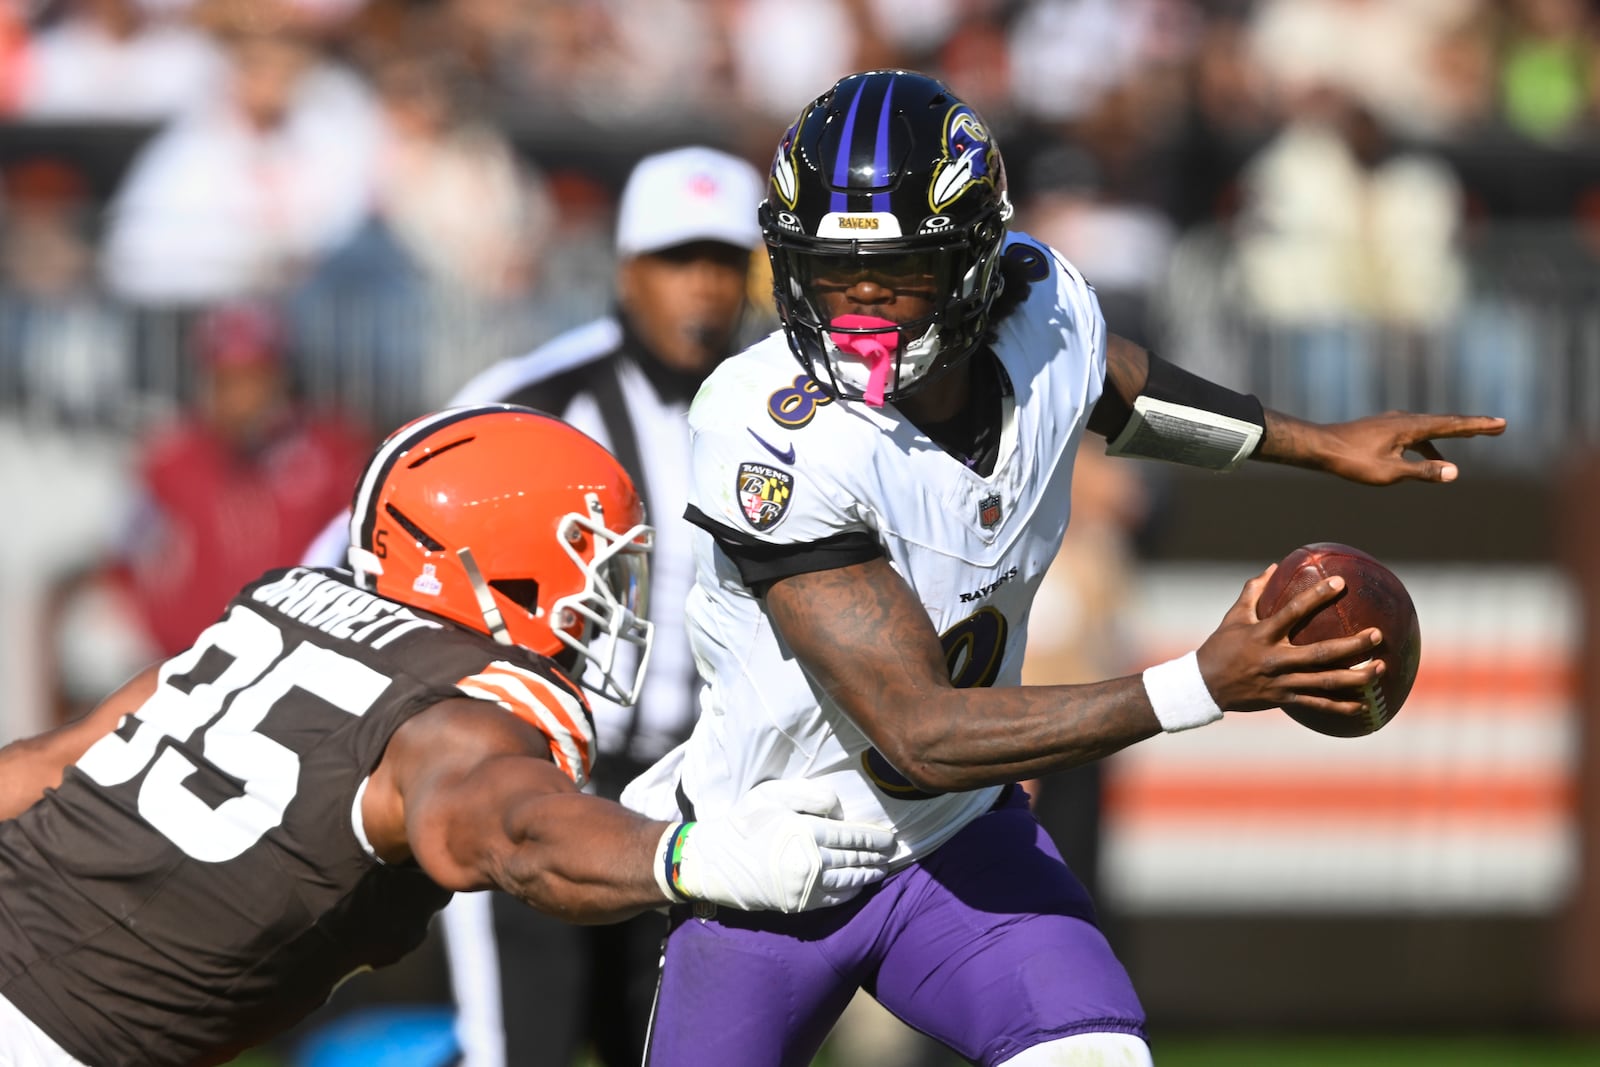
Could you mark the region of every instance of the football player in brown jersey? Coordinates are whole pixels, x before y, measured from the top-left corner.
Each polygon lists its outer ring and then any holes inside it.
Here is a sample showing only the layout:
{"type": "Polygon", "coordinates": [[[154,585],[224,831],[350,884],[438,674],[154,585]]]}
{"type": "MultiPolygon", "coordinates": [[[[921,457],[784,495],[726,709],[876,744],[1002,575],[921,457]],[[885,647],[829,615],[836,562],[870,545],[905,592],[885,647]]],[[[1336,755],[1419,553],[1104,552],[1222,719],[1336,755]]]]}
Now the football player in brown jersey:
{"type": "Polygon", "coordinates": [[[758,785],[731,816],[698,822],[654,822],[582,790],[596,745],[584,687],[624,701],[636,696],[652,638],[644,607],[652,533],[632,483],[608,452],[569,425],[523,407],[491,405],[442,411],[400,428],[373,455],[355,492],[349,571],[290,567],[249,583],[190,649],[134,678],[84,719],[0,751],[0,1061],[50,1065],[137,1063],[155,1066],[219,1063],[285,1029],[321,1004],[345,975],[392,962],[416,946],[451,892],[502,888],[541,910],[577,922],[608,922],[674,901],[791,911],[840,902],[883,877],[892,835],[877,827],[827,818],[837,800],[816,783],[758,785]]]}

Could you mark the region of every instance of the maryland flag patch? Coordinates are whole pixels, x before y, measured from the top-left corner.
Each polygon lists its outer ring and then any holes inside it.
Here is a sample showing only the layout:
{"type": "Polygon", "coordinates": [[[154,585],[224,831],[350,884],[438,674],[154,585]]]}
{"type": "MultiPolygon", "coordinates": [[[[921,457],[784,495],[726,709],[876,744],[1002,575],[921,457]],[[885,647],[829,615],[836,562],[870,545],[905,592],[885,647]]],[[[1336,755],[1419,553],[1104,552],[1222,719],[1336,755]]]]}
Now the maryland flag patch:
{"type": "Polygon", "coordinates": [[[769,530],[778,524],[787,512],[793,491],[794,479],[790,473],[763,463],[746,462],[740,464],[737,475],[737,494],[742,513],[748,524],[757,531],[769,530]]]}

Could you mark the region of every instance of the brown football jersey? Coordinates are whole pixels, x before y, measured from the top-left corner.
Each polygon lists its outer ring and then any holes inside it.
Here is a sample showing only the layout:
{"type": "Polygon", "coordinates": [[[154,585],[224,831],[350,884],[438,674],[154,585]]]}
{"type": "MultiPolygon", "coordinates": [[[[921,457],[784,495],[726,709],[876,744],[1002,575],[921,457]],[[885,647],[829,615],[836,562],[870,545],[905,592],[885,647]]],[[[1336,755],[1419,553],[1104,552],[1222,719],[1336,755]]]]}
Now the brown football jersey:
{"type": "Polygon", "coordinates": [[[547,733],[555,762],[581,783],[593,748],[592,722],[579,690],[549,661],[355,588],[344,573],[296,568],[271,572],[242,591],[192,648],[162,665],[156,694],[66,771],[62,785],[18,818],[0,824],[0,993],[76,1058],[92,1064],[217,1064],[284,1029],[323,1003],[344,976],[391,963],[416,947],[449,895],[414,865],[387,866],[370,854],[355,813],[366,781],[398,726],[442,699],[470,695],[499,703],[547,733]]]}

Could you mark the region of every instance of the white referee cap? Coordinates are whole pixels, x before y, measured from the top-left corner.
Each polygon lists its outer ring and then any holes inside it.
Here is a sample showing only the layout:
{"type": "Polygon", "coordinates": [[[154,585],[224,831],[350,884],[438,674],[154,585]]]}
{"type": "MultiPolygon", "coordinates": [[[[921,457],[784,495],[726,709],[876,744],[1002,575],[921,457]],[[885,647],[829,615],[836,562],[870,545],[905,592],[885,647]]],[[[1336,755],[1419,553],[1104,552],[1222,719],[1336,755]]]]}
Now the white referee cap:
{"type": "Polygon", "coordinates": [[[756,215],[762,196],[762,178],[756,169],[744,160],[710,147],[690,146],[645,157],[633,168],[622,193],[617,219],[616,252],[621,257],[650,253],[690,242],[708,240],[754,249],[763,242],[756,215]]]}

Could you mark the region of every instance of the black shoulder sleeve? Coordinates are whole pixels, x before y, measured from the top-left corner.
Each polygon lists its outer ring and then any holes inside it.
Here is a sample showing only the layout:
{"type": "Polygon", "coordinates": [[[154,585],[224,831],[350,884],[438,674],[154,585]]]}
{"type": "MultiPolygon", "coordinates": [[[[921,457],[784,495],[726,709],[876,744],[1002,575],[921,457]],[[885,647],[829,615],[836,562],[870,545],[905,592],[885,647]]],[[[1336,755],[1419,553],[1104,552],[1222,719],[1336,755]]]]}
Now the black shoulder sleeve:
{"type": "Polygon", "coordinates": [[[686,520],[709,533],[737,568],[745,584],[758,596],[763,596],[774,582],[793,575],[843,567],[866,562],[883,556],[882,545],[867,531],[849,531],[804,544],[773,544],[732,528],[709,516],[693,505],[688,505],[684,516],[686,520]]]}

